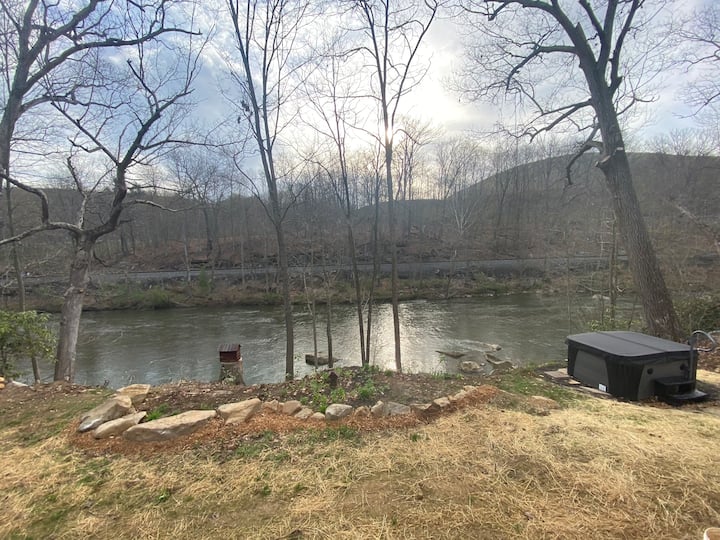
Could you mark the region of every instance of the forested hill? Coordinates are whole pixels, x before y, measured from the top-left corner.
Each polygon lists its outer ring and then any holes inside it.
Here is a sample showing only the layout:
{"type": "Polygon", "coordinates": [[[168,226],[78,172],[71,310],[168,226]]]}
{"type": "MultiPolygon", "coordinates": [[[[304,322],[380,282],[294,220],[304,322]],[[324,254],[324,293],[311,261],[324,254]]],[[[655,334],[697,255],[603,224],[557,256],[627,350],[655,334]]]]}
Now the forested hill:
{"type": "MultiPolygon", "coordinates": [[[[570,156],[555,157],[510,168],[469,186],[457,182],[444,193],[443,199],[399,200],[398,212],[400,260],[482,259],[605,254],[613,237],[613,216],[600,172],[594,165],[597,156],[587,155],[576,162],[568,185],[566,169],[570,156]]],[[[213,264],[222,267],[273,264],[276,255],[274,233],[261,204],[255,198],[236,195],[218,200],[193,200],[146,191],[132,196],[150,199],[176,211],[170,212],[142,205],[131,206],[121,228],[98,243],[95,272],[108,268],[130,270],[176,269],[213,264]]],[[[644,153],[630,155],[636,188],[646,220],[664,265],[680,265],[715,253],[720,223],[720,158],[644,153]]],[[[308,185],[286,216],[292,264],[347,261],[347,235],[344,217],[328,184],[308,185]]],[[[41,273],[64,273],[70,241],[60,230],[25,240],[23,250],[28,272],[41,273]]],[[[357,207],[353,221],[360,260],[371,261],[375,207],[361,197],[363,179],[357,178],[355,183],[357,207]]],[[[48,189],[54,220],[73,220],[80,200],[72,189],[48,189]]],[[[15,194],[17,228],[32,226],[39,220],[38,204],[25,193],[15,194]]],[[[103,213],[96,211],[109,202],[102,192],[90,201],[88,220],[103,213]]],[[[387,220],[382,202],[378,213],[381,240],[387,220]]],[[[9,268],[9,258],[4,250],[4,265],[9,268]]]]}

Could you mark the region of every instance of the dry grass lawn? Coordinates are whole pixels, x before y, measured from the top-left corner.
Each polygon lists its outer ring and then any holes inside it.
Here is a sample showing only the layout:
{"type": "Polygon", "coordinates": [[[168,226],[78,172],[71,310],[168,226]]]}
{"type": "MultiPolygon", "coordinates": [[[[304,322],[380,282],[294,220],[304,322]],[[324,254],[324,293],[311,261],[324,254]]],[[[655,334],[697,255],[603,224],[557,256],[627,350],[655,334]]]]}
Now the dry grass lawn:
{"type": "MultiPolygon", "coordinates": [[[[562,408],[542,415],[524,405],[524,398],[501,393],[488,402],[479,402],[429,423],[378,431],[363,431],[343,424],[278,434],[270,431],[250,438],[226,452],[200,443],[149,455],[90,451],[73,444],[73,421],[57,411],[91,406],[104,396],[67,396],[43,409],[63,428],[30,437],[19,421],[0,422],[0,538],[256,538],[260,539],[427,538],[438,539],[561,538],[701,539],[704,528],[720,525],[720,416],[714,408],[666,408],[587,397],[567,402],[562,408]]],[[[720,374],[702,372],[698,378],[720,385],[720,374]]]]}

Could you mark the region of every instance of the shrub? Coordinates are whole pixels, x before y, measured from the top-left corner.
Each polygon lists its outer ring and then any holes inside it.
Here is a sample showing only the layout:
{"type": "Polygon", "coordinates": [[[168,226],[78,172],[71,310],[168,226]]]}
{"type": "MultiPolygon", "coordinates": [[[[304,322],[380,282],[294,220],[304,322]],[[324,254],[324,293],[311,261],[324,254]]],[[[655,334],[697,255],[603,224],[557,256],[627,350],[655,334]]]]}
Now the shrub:
{"type": "Polygon", "coordinates": [[[330,394],[330,401],[333,403],[343,403],[346,398],[346,391],[342,388],[337,388],[332,390],[330,394]]]}
{"type": "Polygon", "coordinates": [[[34,311],[14,312],[0,311],[0,376],[12,377],[18,374],[15,370],[15,362],[20,359],[29,358],[34,362],[40,359],[52,359],[55,345],[55,337],[48,325],[48,316],[34,311]]]}
{"type": "Polygon", "coordinates": [[[684,333],[688,336],[695,330],[711,331],[720,330],[720,296],[708,295],[697,297],[686,298],[675,303],[676,310],[680,325],[684,333]]]}

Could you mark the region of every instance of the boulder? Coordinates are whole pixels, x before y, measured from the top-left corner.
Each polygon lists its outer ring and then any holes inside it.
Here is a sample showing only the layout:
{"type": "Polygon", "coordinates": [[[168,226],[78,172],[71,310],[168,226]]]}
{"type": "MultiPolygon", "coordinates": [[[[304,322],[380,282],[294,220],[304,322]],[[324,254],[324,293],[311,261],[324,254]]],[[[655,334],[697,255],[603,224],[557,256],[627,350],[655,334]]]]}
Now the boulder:
{"type": "Polygon", "coordinates": [[[192,410],[176,415],[162,418],[134,426],[125,431],[123,435],[126,439],[138,442],[153,442],[170,440],[185,435],[192,433],[208,421],[217,415],[216,410],[192,410]]]}
{"type": "Polygon", "coordinates": [[[353,410],[352,406],[345,404],[332,404],[327,407],[325,414],[325,420],[337,420],[350,415],[353,410]]]}
{"type": "Polygon", "coordinates": [[[456,394],[449,396],[448,397],[449,401],[453,403],[454,403],[461,400],[469,395],[469,392],[468,392],[464,390],[459,390],[456,394]]]}
{"type": "Polygon", "coordinates": [[[293,416],[301,420],[305,420],[312,416],[314,411],[308,407],[304,407],[293,416]]]}
{"type": "Polygon", "coordinates": [[[226,404],[219,406],[217,410],[220,417],[228,424],[236,424],[246,422],[260,411],[262,406],[261,400],[257,398],[253,398],[244,401],[226,404]]]}
{"type": "Polygon", "coordinates": [[[382,417],[388,415],[388,409],[387,405],[383,401],[379,401],[371,407],[371,415],[375,417],[382,417]]]}
{"type": "Polygon", "coordinates": [[[316,412],[312,414],[309,419],[312,420],[325,420],[325,416],[323,413],[319,412],[316,412]]]}
{"type": "Polygon", "coordinates": [[[152,386],[148,384],[133,384],[119,389],[116,391],[115,396],[122,396],[122,395],[130,397],[133,406],[136,407],[143,403],[147,397],[152,386]]]}
{"type": "Polygon", "coordinates": [[[117,396],[109,399],[95,408],[81,416],[78,431],[83,432],[89,431],[94,429],[106,422],[122,417],[131,413],[135,412],[130,397],[126,396],[117,396]]]}
{"type": "Polygon", "coordinates": [[[411,409],[416,412],[423,414],[430,414],[435,413],[440,410],[437,405],[433,403],[416,403],[410,405],[411,409]]]}
{"type": "Polygon", "coordinates": [[[502,349],[502,347],[501,346],[497,344],[480,342],[478,345],[482,350],[489,351],[498,351],[502,349]]]}
{"type": "Polygon", "coordinates": [[[280,413],[292,416],[301,410],[302,405],[298,400],[293,400],[280,404],[280,413]]]}
{"type": "Polygon", "coordinates": [[[412,409],[407,405],[402,404],[394,402],[387,402],[387,414],[391,416],[396,415],[402,415],[411,413],[412,409]]]}
{"type": "Polygon", "coordinates": [[[133,426],[137,425],[147,414],[144,410],[140,412],[133,413],[114,420],[109,421],[97,427],[93,433],[94,438],[101,439],[112,437],[120,435],[133,426]]]}
{"type": "Polygon", "coordinates": [[[361,406],[359,407],[353,411],[353,416],[360,417],[366,417],[370,416],[371,412],[369,407],[365,406],[361,406]]]}
{"type": "Polygon", "coordinates": [[[441,409],[445,409],[451,405],[449,398],[445,397],[441,397],[434,400],[433,399],[433,404],[434,404],[441,409]]]}
{"type": "Polygon", "coordinates": [[[481,366],[475,361],[468,360],[460,362],[459,370],[464,373],[477,373],[481,371],[481,366]]]}
{"type": "Polygon", "coordinates": [[[277,400],[273,400],[268,402],[263,402],[262,406],[262,410],[265,411],[266,410],[274,413],[278,413],[280,410],[280,404],[277,400]]]}

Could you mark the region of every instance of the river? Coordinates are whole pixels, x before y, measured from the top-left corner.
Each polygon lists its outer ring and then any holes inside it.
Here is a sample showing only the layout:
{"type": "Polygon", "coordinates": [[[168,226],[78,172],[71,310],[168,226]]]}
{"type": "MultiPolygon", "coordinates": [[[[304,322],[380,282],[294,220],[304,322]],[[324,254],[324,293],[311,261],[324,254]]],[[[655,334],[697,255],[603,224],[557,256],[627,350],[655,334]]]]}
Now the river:
{"type": "MultiPolygon", "coordinates": [[[[107,384],[114,388],[133,383],[159,384],[182,380],[216,381],[219,377],[218,345],[225,343],[241,343],[244,366],[244,379],[247,384],[278,382],[284,378],[285,335],[280,307],[233,307],[229,308],[197,308],[139,311],[88,312],[83,314],[77,357],[75,381],[80,384],[95,385],[107,384]]],[[[402,302],[400,309],[403,367],[405,371],[438,373],[453,370],[454,362],[436,351],[471,351],[481,349],[483,343],[498,343],[502,348],[498,355],[518,365],[563,360],[566,356],[565,336],[584,330],[580,321],[596,316],[600,312],[592,299],[574,300],[570,307],[566,297],[523,294],[462,300],[402,302]]],[[[354,307],[345,305],[335,307],[333,314],[333,355],[342,359],[340,366],[361,364],[354,307]]],[[[389,304],[376,306],[371,362],[383,369],[394,369],[394,356],[391,308],[389,304]]],[[[296,376],[301,377],[314,369],[305,363],[304,354],[313,352],[311,317],[296,305],[296,376]]],[[[319,351],[326,351],[324,314],[319,316],[318,333],[319,351]]],[[[45,365],[44,378],[51,372],[45,365]]]]}

